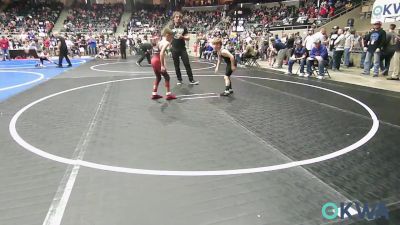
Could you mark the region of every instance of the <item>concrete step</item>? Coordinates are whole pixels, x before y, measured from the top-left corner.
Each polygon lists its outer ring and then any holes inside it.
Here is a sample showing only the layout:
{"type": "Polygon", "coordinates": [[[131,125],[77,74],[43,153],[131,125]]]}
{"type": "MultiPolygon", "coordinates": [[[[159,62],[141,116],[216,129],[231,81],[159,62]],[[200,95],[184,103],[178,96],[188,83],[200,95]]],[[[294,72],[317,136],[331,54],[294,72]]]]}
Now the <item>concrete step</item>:
{"type": "Polygon", "coordinates": [[[59,32],[63,29],[64,23],[65,19],[66,20],[68,16],[68,9],[63,9],[53,29],[53,32],[59,32]]]}
{"type": "Polygon", "coordinates": [[[118,27],[117,28],[116,35],[121,35],[125,34],[125,29],[126,29],[131,17],[131,12],[129,11],[125,11],[122,16],[118,27]]]}

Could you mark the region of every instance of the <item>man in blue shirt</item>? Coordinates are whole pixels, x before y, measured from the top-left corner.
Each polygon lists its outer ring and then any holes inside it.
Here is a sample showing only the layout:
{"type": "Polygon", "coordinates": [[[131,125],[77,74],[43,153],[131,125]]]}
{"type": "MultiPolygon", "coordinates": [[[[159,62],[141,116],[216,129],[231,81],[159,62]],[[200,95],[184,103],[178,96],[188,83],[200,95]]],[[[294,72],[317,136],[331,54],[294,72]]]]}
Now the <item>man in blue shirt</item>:
{"type": "Polygon", "coordinates": [[[96,40],[95,38],[91,36],[88,41],[88,47],[89,45],[88,49],[89,55],[94,56],[96,54],[96,50],[97,46],[96,40]]]}
{"type": "Polygon", "coordinates": [[[307,58],[307,74],[303,77],[306,77],[311,76],[312,70],[312,66],[315,61],[319,62],[318,63],[319,76],[316,78],[321,79],[323,79],[326,64],[328,63],[328,53],[327,48],[323,45],[322,45],[320,40],[316,40],[314,43],[315,45],[311,50],[309,58],[307,58]]]}
{"type": "Polygon", "coordinates": [[[205,59],[210,60],[213,52],[213,47],[208,43],[207,42],[204,52],[204,57],[205,59]]]}
{"type": "Polygon", "coordinates": [[[298,76],[304,76],[304,68],[306,63],[306,59],[307,55],[306,48],[302,46],[302,45],[301,41],[296,41],[296,46],[294,49],[293,54],[290,58],[288,62],[288,74],[291,75],[292,75],[292,71],[293,65],[295,62],[299,62],[300,64],[300,75],[298,76]]]}
{"type": "Polygon", "coordinates": [[[373,77],[377,77],[379,73],[380,59],[381,55],[381,51],[384,46],[386,39],[386,32],[381,28],[382,24],[382,22],[378,21],[374,23],[373,22],[374,28],[374,29],[370,34],[368,37],[367,42],[367,46],[364,47],[364,51],[366,51],[366,55],[364,63],[364,70],[361,75],[369,75],[370,73],[370,68],[372,60],[373,57],[374,61],[373,66],[374,70],[373,73],[373,77]]]}

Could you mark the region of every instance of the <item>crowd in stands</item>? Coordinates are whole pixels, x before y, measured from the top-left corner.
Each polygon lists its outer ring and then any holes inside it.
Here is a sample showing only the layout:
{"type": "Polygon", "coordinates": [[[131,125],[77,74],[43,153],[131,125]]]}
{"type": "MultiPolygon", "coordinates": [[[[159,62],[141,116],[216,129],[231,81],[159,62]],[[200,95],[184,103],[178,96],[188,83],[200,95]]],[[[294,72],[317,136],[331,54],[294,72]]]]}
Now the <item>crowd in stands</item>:
{"type": "MultiPolygon", "coordinates": [[[[130,21],[127,27],[127,33],[130,34],[136,33],[145,34],[160,33],[163,27],[165,27],[170,19],[173,11],[169,11],[161,9],[155,9],[153,10],[142,10],[133,13],[130,21]]],[[[217,23],[221,20],[222,12],[218,10],[214,11],[202,12],[189,12],[187,11],[183,12],[183,20],[185,24],[190,24],[189,31],[191,33],[197,33],[213,29],[217,23]]]]}
{"type": "Polygon", "coordinates": [[[115,33],[120,21],[122,15],[124,10],[123,4],[94,4],[90,5],[82,4],[78,4],[69,10],[69,14],[67,18],[64,22],[64,31],[69,32],[92,32],[111,33],[115,33]]]}
{"type": "MultiPolygon", "coordinates": [[[[339,10],[339,12],[343,10],[347,7],[352,7],[352,3],[351,0],[323,0],[319,1],[320,7],[318,7],[318,0],[301,0],[298,7],[293,5],[289,6],[281,2],[277,5],[272,7],[260,6],[251,10],[241,9],[244,13],[242,17],[249,23],[262,25],[264,27],[274,26],[291,25],[322,23],[326,18],[333,17],[339,10]]],[[[229,14],[232,19],[236,17],[234,14],[237,8],[232,10],[229,14]]]]}
{"type": "Polygon", "coordinates": [[[166,24],[169,20],[170,19],[169,15],[170,13],[163,9],[161,9],[155,8],[157,9],[147,10],[142,10],[136,11],[132,13],[131,19],[127,25],[127,33],[130,34],[136,33],[147,34],[151,34],[151,33],[160,31],[166,24]]]}
{"type": "Polygon", "coordinates": [[[38,33],[45,34],[50,32],[58,18],[64,4],[54,1],[43,1],[39,2],[31,1],[16,1],[7,6],[7,8],[0,13],[0,31],[4,34],[27,32],[29,31],[34,33],[38,33]]]}

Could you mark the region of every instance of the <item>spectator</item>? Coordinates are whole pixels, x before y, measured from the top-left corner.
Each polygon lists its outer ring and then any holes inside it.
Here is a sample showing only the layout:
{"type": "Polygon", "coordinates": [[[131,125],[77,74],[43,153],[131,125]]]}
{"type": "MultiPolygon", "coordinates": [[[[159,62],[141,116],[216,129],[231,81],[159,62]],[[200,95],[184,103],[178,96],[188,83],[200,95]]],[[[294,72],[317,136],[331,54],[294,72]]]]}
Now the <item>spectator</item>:
{"type": "Polygon", "coordinates": [[[304,45],[306,48],[309,53],[312,49],[314,44],[313,34],[313,30],[311,29],[309,29],[307,35],[304,40],[304,45]]]}
{"type": "Polygon", "coordinates": [[[392,71],[392,75],[386,79],[391,80],[399,80],[400,72],[400,31],[399,31],[396,37],[396,47],[395,52],[392,58],[392,60],[390,66],[390,71],[392,71]]]}
{"type": "MultiPolygon", "coordinates": [[[[286,59],[288,59],[289,61],[289,59],[293,54],[294,45],[295,41],[294,35],[295,34],[291,33],[288,38],[286,42],[286,46],[287,50],[286,55],[286,59]]],[[[300,42],[301,44],[301,41],[300,42]]]]}
{"type": "Polygon", "coordinates": [[[96,55],[96,51],[97,45],[96,39],[92,36],[90,36],[90,38],[88,40],[88,51],[89,55],[94,56],[92,55],[96,55]]]}
{"type": "Polygon", "coordinates": [[[213,53],[213,48],[210,43],[207,43],[205,47],[204,54],[204,59],[210,60],[213,53]]]}
{"type": "Polygon", "coordinates": [[[277,52],[277,67],[275,68],[282,68],[284,58],[286,55],[287,49],[285,44],[280,41],[278,41],[274,43],[274,48],[277,52]]]}
{"type": "Polygon", "coordinates": [[[334,43],[333,62],[332,69],[333,71],[341,69],[340,68],[341,60],[343,55],[345,43],[346,39],[344,34],[343,33],[343,29],[339,29],[338,32],[338,37],[335,41],[334,43]]]}
{"type": "Polygon", "coordinates": [[[326,28],[322,27],[319,32],[315,33],[313,36],[313,41],[318,41],[318,39],[321,43],[322,44],[326,46],[328,45],[327,35],[326,32],[326,28]]]}
{"type": "Polygon", "coordinates": [[[276,59],[276,56],[278,52],[277,48],[276,50],[275,39],[273,38],[271,38],[269,42],[269,46],[267,52],[268,50],[268,64],[271,68],[274,64],[276,59]]]}
{"type": "Polygon", "coordinates": [[[387,75],[389,70],[391,58],[392,58],[396,50],[396,38],[397,34],[395,32],[396,25],[394,24],[390,24],[390,27],[387,33],[386,34],[386,39],[381,56],[382,57],[381,62],[382,75],[387,75]],[[384,66],[383,64],[384,61],[384,66]]]}
{"type": "MultiPolygon", "coordinates": [[[[363,69],[364,69],[365,57],[366,57],[368,42],[370,34],[373,30],[372,28],[371,30],[365,33],[362,37],[361,43],[362,51],[360,63],[360,68],[363,69]]],[[[371,68],[371,65],[370,66],[371,68]]]]}
{"type": "Polygon", "coordinates": [[[304,67],[306,63],[307,52],[305,48],[306,47],[303,47],[301,42],[299,40],[297,43],[296,41],[296,46],[293,51],[293,55],[290,58],[288,64],[288,74],[291,75],[292,75],[292,69],[293,65],[295,62],[299,62],[300,64],[300,75],[298,76],[304,76],[304,67]]]}
{"type": "Polygon", "coordinates": [[[1,61],[5,61],[7,56],[9,60],[11,60],[9,54],[9,41],[5,36],[1,36],[3,37],[0,40],[0,46],[3,56],[3,60],[1,61]]]}
{"type": "Polygon", "coordinates": [[[334,26],[332,29],[332,31],[329,38],[329,51],[331,51],[331,53],[334,49],[334,44],[339,35],[338,36],[338,31],[339,27],[338,26],[334,26]]]}
{"type": "Polygon", "coordinates": [[[243,59],[252,58],[250,57],[255,57],[256,53],[254,47],[253,48],[253,43],[251,40],[247,45],[245,51],[243,53],[243,59]]]}
{"type": "Polygon", "coordinates": [[[348,68],[350,65],[350,55],[355,44],[355,31],[353,30],[347,29],[349,30],[346,30],[345,38],[344,53],[344,63],[346,68],[348,68]]]}
{"type": "Polygon", "coordinates": [[[386,32],[381,28],[382,22],[378,21],[374,23],[374,30],[370,33],[367,44],[367,51],[365,60],[364,65],[364,71],[361,75],[369,75],[370,73],[370,67],[372,59],[373,56],[374,58],[374,66],[373,77],[377,77],[379,73],[380,59],[380,54],[386,40],[386,32]]]}
{"type": "Polygon", "coordinates": [[[325,67],[328,61],[328,53],[327,48],[323,45],[322,45],[320,40],[318,40],[314,42],[315,46],[311,49],[310,56],[311,57],[307,58],[307,74],[304,75],[304,77],[308,77],[311,76],[312,72],[312,66],[316,61],[318,64],[318,68],[319,74],[318,79],[323,79],[324,75],[325,67]]]}

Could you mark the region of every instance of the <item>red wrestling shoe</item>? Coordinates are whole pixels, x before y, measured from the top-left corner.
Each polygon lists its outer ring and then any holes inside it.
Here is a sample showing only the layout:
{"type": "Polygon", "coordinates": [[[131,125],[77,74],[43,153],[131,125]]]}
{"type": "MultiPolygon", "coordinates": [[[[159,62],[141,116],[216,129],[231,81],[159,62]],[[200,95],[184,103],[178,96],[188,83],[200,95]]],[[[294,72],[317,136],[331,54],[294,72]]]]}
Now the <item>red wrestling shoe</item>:
{"type": "Polygon", "coordinates": [[[162,97],[162,96],[157,94],[153,94],[151,99],[156,100],[164,97],[162,97]]]}
{"type": "Polygon", "coordinates": [[[167,96],[166,94],[166,100],[172,100],[176,99],[176,96],[172,94],[168,94],[167,96]]]}

